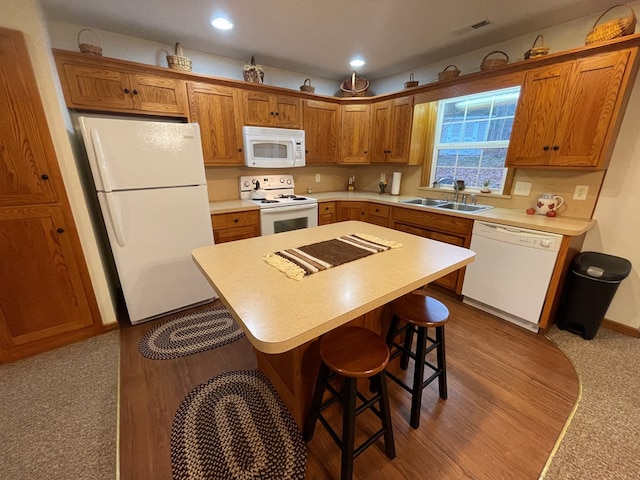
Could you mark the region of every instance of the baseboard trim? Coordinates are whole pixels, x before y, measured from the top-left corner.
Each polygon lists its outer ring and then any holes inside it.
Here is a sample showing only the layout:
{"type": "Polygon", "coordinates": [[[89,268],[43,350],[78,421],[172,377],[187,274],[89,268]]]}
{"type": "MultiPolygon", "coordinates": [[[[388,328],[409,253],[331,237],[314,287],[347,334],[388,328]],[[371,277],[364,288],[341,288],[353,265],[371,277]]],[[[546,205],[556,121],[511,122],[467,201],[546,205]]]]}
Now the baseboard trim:
{"type": "Polygon", "coordinates": [[[618,323],[610,320],[604,319],[601,324],[601,326],[618,332],[631,337],[640,338],[640,329],[618,323]]]}

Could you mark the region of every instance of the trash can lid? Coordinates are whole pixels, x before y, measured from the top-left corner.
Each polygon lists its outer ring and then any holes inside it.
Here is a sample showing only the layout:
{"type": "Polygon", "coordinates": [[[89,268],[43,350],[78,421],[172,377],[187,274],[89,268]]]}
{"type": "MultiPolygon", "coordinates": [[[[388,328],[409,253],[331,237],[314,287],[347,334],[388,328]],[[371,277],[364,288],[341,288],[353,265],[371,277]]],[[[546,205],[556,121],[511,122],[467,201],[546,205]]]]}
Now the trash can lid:
{"type": "Polygon", "coordinates": [[[575,272],[600,280],[607,281],[621,280],[625,278],[629,275],[632,266],[630,260],[615,256],[597,252],[583,252],[576,255],[573,261],[573,268],[575,272]]]}

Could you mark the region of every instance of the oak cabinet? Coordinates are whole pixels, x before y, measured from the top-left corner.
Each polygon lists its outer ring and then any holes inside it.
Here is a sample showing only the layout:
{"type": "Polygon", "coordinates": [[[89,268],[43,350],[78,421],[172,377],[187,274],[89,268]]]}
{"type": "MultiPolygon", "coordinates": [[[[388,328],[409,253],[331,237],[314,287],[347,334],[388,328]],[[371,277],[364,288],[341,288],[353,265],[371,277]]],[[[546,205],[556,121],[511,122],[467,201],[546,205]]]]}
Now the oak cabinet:
{"type": "MultiPolygon", "coordinates": [[[[393,207],[391,211],[390,228],[455,245],[468,248],[470,244],[473,221],[468,219],[444,214],[439,214],[401,207],[393,207]]],[[[434,283],[461,294],[465,268],[455,271],[438,279],[434,283]]]]}
{"type": "Polygon", "coordinates": [[[341,135],[340,139],[341,145],[341,154],[338,163],[345,164],[364,164],[369,163],[369,157],[368,153],[369,143],[370,112],[372,108],[367,104],[360,104],[356,105],[342,105],[342,116],[341,135]]]}
{"type": "Polygon", "coordinates": [[[187,117],[187,100],[184,80],[141,73],[136,73],[101,65],[93,58],[88,59],[76,58],[70,59],[58,53],[56,60],[66,101],[67,107],[90,110],[142,113],[179,117],[187,117]]]}
{"type": "Polygon", "coordinates": [[[336,206],[337,210],[337,222],[344,221],[352,220],[365,221],[366,219],[366,208],[367,202],[363,201],[339,201],[336,206]]]}
{"type": "Polygon", "coordinates": [[[334,223],[337,221],[336,208],[336,202],[330,202],[319,202],[318,209],[318,225],[324,225],[334,223]]]}
{"type": "Polygon", "coordinates": [[[240,105],[240,92],[235,88],[195,82],[188,82],[187,87],[189,103],[189,117],[190,121],[199,123],[200,129],[204,161],[206,166],[221,165],[244,165],[243,141],[241,132],[242,126],[242,120],[238,114],[241,110],[240,105]]]}
{"type": "Polygon", "coordinates": [[[303,107],[303,111],[306,151],[306,164],[327,163],[337,163],[340,153],[340,143],[341,111],[339,104],[314,100],[304,100],[303,107]]]}
{"type": "Polygon", "coordinates": [[[245,211],[216,214],[211,214],[211,220],[214,237],[214,244],[223,243],[248,238],[256,237],[261,235],[260,220],[260,214],[259,210],[245,211]]]}
{"type": "Polygon", "coordinates": [[[243,90],[244,124],[255,126],[278,127],[285,128],[298,129],[302,129],[302,101],[300,98],[283,95],[265,93],[256,91],[243,90]]]}
{"type": "Polygon", "coordinates": [[[370,223],[385,227],[389,227],[389,216],[391,207],[387,205],[378,204],[374,203],[367,203],[367,210],[366,221],[370,223]]]}
{"type": "Polygon", "coordinates": [[[620,50],[534,69],[526,73],[515,117],[506,163],[508,167],[607,168],[618,127],[617,121],[621,115],[620,110],[626,101],[625,91],[628,83],[631,68],[627,68],[631,50],[620,50]]]}
{"type": "Polygon", "coordinates": [[[413,108],[413,96],[373,103],[371,107],[371,130],[372,134],[369,161],[373,163],[408,163],[411,143],[413,108]]]}
{"type": "Polygon", "coordinates": [[[23,34],[17,31],[0,28],[0,132],[0,163],[4,171],[0,178],[0,302],[0,363],[18,359],[70,343],[100,333],[104,330],[59,167],[23,34]]]}

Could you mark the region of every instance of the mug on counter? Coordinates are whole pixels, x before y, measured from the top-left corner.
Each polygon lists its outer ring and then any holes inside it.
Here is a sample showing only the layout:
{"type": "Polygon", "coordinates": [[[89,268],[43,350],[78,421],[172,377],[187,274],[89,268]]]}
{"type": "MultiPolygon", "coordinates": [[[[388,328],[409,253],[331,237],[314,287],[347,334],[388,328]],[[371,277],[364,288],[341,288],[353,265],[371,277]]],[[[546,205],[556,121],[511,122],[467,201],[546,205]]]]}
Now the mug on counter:
{"type": "Polygon", "coordinates": [[[543,193],[538,199],[536,205],[536,214],[544,215],[548,212],[552,210],[557,210],[564,202],[564,198],[561,196],[548,193],[543,193]]]}

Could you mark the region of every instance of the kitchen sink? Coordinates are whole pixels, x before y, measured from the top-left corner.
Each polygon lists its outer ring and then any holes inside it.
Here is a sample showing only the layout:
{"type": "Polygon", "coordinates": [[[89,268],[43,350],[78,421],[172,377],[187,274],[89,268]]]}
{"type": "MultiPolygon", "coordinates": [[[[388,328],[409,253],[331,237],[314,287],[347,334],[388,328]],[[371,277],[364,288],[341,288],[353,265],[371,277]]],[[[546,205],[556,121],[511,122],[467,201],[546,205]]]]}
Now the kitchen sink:
{"type": "Polygon", "coordinates": [[[474,213],[493,208],[492,206],[482,205],[463,204],[461,203],[452,202],[448,200],[428,198],[419,198],[415,199],[401,201],[401,203],[413,205],[417,205],[431,207],[439,209],[457,211],[468,213],[474,213]]]}
{"type": "Polygon", "coordinates": [[[442,205],[438,205],[437,208],[458,211],[469,213],[473,213],[493,208],[492,206],[480,205],[475,205],[455,203],[447,203],[442,205]]]}
{"type": "Polygon", "coordinates": [[[401,203],[417,205],[432,206],[438,206],[450,203],[450,202],[446,200],[427,198],[420,198],[416,199],[401,201],[401,203]]]}

